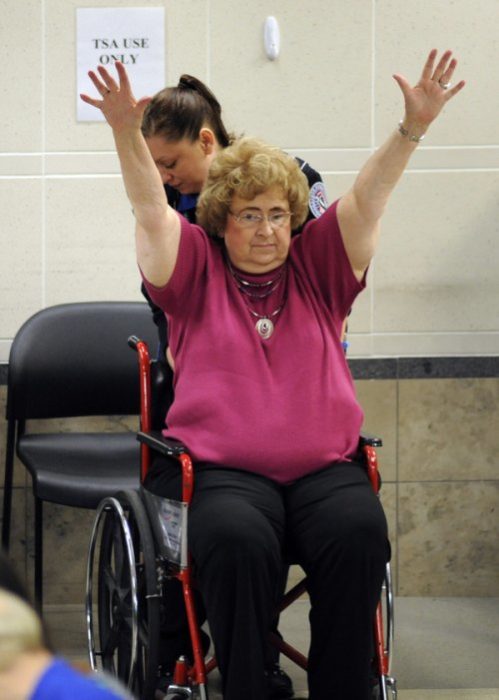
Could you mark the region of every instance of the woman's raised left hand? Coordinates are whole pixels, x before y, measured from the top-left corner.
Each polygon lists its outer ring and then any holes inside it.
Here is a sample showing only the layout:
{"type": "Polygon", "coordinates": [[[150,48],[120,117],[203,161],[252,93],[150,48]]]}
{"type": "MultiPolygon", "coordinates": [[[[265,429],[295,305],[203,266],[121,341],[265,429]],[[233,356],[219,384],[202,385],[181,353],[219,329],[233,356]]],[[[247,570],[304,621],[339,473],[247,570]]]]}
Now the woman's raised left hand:
{"type": "Polygon", "coordinates": [[[397,74],[393,76],[403,93],[405,102],[405,110],[404,127],[418,127],[425,130],[437,117],[446,103],[456,95],[465,85],[464,79],[452,86],[451,81],[458,61],[453,57],[451,51],[445,51],[435,67],[435,61],[437,57],[437,50],[433,49],[428,56],[418,83],[413,88],[404,76],[397,74]]]}

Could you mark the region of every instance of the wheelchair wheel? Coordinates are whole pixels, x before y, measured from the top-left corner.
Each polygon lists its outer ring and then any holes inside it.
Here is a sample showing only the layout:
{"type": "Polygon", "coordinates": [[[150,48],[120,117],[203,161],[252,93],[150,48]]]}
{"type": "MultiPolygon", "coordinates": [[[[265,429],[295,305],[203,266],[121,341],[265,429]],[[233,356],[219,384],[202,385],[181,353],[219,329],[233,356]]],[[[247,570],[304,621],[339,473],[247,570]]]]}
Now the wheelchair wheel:
{"type": "Polygon", "coordinates": [[[145,510],[137,491],[121,492],[114,498],[105,499],[99,507],[91,540],[87,578],[87,623],[90,663],[94,669],[100,666],[123,681],[141,700],[153,700],[157,676],[159,641],[159,602],[154,542],[145,510]],[[95,588],[97,595],[97,616],[94,615],[92,595],[95,588]],[[95,616],[98,622],[98,635],[95,630],[95,616]]]}
{"type": "Polygon", "coordinates": [[[377,621],[376,644],[381,643],[381,647],[378,651],[375,662],[376,669],[375,672],[379,680],[376,688],[373,693],[373,700],[396,700],[397,696],[397,690],[396,679],[391,676],[391,671],[393,656],[394,626],[394,605],[390,563],[387,563],[385,577],[382,588],[381,596],[378,611],[381,620],[377,621]]]}

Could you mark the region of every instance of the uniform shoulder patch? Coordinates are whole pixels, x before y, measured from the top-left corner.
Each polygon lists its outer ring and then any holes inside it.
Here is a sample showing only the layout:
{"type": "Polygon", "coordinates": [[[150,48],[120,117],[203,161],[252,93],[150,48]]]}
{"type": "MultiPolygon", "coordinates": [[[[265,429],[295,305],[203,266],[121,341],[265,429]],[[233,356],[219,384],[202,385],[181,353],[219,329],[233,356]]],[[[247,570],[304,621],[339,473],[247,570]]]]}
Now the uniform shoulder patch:
{"type": "Polygon", "coordinates": [[[315,182],[310,189],[309,198],[309,208],[315,218],[319,218],[324,213],[328,207],[327,197],[325,187],[323,181],[315,182]]]}

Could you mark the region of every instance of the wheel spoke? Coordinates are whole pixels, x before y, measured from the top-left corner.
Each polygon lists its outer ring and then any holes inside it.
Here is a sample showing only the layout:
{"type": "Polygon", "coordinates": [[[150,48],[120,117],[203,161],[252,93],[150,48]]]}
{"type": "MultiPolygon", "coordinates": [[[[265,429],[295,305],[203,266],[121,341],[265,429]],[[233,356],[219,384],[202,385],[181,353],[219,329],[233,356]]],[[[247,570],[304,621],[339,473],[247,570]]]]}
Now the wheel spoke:
{"type": "Polygon", "coordinates": [[[113,656],[116,649],[120,640],[121,634],[121,630],[117,620],[114,620],[111,627],[108,632],[107,638],[103,640],[102,648],[102,656],[105,658],[109,658],[113,656]]]}
{"type": "Polygon", "coordinates": [[[124,568],[124,564],[126,557],[124,551],[123,535],[121,529],[115,528],[113,531],[113,545],[112,549],[114,554],[114,559],[115,569],[118,575],[123,574],[124,568]]]}
{"type": "Polygon", "coordinates": [[[138,631],[139,640],[141,645],[147,648],[149,640],[149,631],[147,621],[144,616],[140,621],[138,631]]]}
{"type": "Polygon", "coordinates": [[[110,563],[107,563],[103,571],[103,582],[110,594],[112,594],[118,589],[118,585],[116,580],[114,576],[114,573],[111,567],[110,563]]]}

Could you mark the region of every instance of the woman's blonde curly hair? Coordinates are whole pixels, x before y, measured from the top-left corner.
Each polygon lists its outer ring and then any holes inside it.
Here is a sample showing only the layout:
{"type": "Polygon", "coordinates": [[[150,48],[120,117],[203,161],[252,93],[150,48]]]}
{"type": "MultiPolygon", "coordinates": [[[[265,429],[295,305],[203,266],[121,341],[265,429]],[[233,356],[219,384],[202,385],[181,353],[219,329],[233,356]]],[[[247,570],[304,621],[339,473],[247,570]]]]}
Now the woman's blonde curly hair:
{"type": "Polygon", "coordinates": [[[282,189],[284,197],[288,200],[291,213],[291,228],[296,229],[305,222],[308,212],[309,187],[306,177],[300,169],[296,159],[279,149],[255,138],[243,137],[218,153],[210,167],[208,178],[199,196],[196,213],[196,220],[210,236],[219,237],[224,231],[233,196],[236,195],[247,200],[251,200],[274,186],[282,189]]]}

